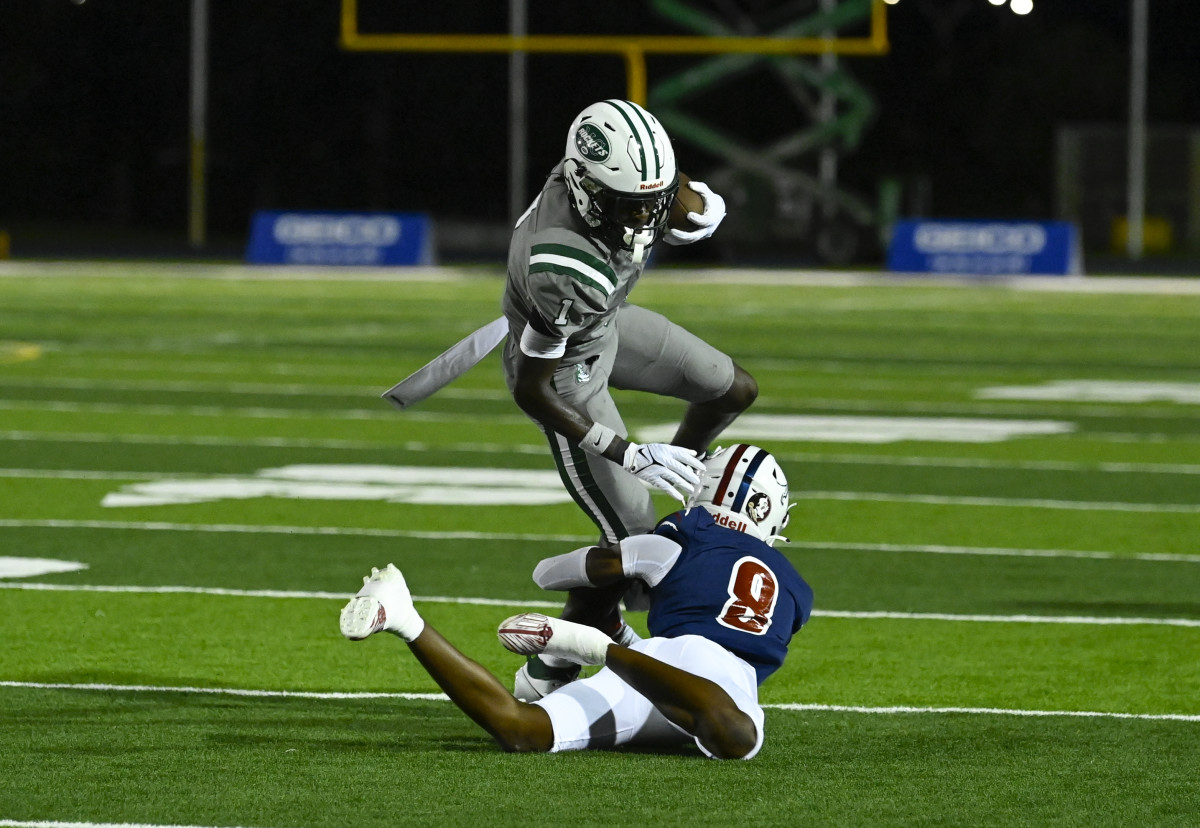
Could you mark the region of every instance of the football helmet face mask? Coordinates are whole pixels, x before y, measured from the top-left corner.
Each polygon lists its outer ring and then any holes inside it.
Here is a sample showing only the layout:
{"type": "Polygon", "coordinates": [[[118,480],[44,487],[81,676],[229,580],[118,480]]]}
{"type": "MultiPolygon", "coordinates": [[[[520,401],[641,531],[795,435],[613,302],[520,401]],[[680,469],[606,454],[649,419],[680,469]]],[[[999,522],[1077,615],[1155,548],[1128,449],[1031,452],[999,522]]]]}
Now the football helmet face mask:
{"type": "Polygon", "coordinates": [[[701,487],[694,496],[692,505],[698,505],[709,511],[720,524],[745,532],[771,545],[778,539],[787,540],[780,534],[787,524],[790,506],[788,482],[784,473],[773,456],[761,448],[746,444],[738,444],[718,449],[704,459],[707,471],[701,487]]]}
{"type": "Polygon", "coordinates": [[[668,135],[656,118],[636,103],[619,100],[607,100],[590,105],[579,114],[571,126],[566,145],[564,172],[574,207],[597,238],[610,247],[630,251],[635,262],[641,262],[646,252],[664,232],[679,181],[674,152],[668,135]]]}

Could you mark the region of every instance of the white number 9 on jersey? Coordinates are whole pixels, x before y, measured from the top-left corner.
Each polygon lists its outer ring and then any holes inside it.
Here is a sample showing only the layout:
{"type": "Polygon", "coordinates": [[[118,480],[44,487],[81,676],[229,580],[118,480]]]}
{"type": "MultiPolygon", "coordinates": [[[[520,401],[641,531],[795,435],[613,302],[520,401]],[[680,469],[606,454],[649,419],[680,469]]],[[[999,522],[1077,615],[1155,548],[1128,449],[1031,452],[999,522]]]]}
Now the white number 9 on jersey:
{"type": "Polygon", "coordinates": [[[756,635],[763,635],[769,629],[777,599],[778,581],[771,569],[758,559],[747,556],[738,560],[732,569],[728,586],[729,597],[716,621],[724,626],[756,635]]]}

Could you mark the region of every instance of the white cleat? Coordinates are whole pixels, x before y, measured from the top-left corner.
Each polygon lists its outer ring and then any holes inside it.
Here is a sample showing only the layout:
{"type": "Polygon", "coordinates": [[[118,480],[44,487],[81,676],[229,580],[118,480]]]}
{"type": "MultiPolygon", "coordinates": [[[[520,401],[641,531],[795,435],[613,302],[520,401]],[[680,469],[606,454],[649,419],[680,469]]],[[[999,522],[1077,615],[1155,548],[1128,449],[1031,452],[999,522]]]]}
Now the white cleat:
{"type": "Polygon", "coordinates": [[[598,629],[561,619],[554,619],[539,613],[523,613],[509,618],[499,626],[498,635],[501,644],[510,651],[527,656],[545,654],[559,657],[581,665],[598,665],[604,663],[608,647],[613,641],[598,629]]]}
{"type": "Polygon", "coordinates": [[[424,622],[416,612],[409,589],[401,572],[391,563],[382,570],[372,568],[371,575],[364,577],[364,585],[355,596],[343,609],[340,616],[340,628],[343,635],[350,640],[361,640],[381,631],[390,632],[410,641],[416,638],[424,628],[424,622]]]}
{"type": "Polygon", "coordinates": [[[343,609],[340,616],[340,628],[343,635],[350,640],[362,640],[385,628],[387,617],[385,608],[377,598],[369,596],[353,598],[343,609]]]}

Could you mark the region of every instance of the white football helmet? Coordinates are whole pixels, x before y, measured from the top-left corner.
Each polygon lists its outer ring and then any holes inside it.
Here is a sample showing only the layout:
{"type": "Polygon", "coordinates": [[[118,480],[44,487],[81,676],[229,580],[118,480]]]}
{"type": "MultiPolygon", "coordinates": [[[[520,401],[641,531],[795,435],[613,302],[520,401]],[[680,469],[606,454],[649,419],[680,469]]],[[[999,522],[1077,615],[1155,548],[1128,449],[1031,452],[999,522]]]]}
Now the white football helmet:
{"type": "Polygon", "coordinates": [[[738,444],[723,448],[719,448],[703,459],[707,470],[702,486],[694,496],[694,505],[701,506],[711,513],[719,524],[745,532],[771,545],[783,536],[779,534],[788,524],[789,488],[786,476],[773,456],[762,448],[746,444],[738,444]]]}
{"type": "Polygon", "coordinates": [[[655,117],[634,102],[620,100],[607,100],[590,105],[579,114],[571,126],[566,145],[564,172],[574,206],[595,236],[610,247],[632,251],[634,261],[641,261],[646,251],[663,233],[679,183],[674,151],[666,131],[655,117]]]}

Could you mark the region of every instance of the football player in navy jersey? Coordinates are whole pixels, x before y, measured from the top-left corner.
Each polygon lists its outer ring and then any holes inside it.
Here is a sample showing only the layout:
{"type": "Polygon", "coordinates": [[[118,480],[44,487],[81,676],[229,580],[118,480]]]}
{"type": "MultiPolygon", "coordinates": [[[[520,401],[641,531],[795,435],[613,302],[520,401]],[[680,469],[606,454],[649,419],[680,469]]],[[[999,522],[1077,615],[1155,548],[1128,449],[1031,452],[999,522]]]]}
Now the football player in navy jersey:
{"type": "Polygon", "coordinates": [[[626,538],[614,547],[585,547],[540,562],[533,579],[546,589],[566,589],[589,604],[597,627],[529,612],[505,620],[497,633],[504,647],[526,656],[551,655],[582,665],[605,665],[596,675],[570,682],[532,703],[517,700],[490,672],[458,651],[417,614],[402,574],[392,564],[364,579],[364,586],[341,612],[341,632],[354,641],[384,630],[400,636],[447,695],[506,750],[552,752],[626,745],[670,745],[692,740],[704,754],[716,758],[752,758],[762,747],[764,718],[756,688],[783,663],[792,636],[808,621],[812,607],[813,591],[785,557],[771,546],[787,522],[788,482],[774,458],[761,448],[738,444],[706,457],[703,483],[690,506],[663,519],[651,533],[626,538]],[[619,614],[617,603],[632,578],[650,588],[649,638],[620,645],[598,627],[619,614]]]}

